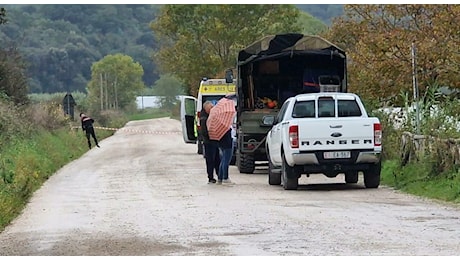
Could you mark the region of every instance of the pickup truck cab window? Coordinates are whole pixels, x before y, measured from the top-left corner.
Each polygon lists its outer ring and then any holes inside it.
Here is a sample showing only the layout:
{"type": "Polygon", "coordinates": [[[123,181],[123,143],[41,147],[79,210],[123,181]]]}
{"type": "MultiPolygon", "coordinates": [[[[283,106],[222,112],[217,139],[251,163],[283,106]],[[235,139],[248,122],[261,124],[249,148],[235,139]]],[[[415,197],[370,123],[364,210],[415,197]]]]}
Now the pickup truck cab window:
{"type": "Polygon", "coordinates": [[[292,116],[294,118],[314,118],[315,116],[315,104],[314,100],[309,100],[311,101],[304,101],[296,102],[294,105],[292,116]]]}
{"type": "Polygon", "coordinates": [[[331,97],[320,97],[318,100],[318,117],[322,118],[323,117],[335,117],[335,100],[331,97]]]}
{"type": "Polygon", "coordinates": [[[356,100],[338,100],[338,116],[341,117],[358,117],[362,116],[362,113],[356,100]]]}

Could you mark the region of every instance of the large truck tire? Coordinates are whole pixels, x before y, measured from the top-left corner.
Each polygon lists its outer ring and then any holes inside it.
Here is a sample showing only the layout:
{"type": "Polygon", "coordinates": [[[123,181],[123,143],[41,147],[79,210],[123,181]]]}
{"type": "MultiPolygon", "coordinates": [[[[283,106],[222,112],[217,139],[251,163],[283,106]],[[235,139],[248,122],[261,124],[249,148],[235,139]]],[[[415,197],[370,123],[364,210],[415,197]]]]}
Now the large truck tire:
{"type": "Polygon", "coordinates": [[[298,177],[294,176],[295,177],[292,176],[295,168],[288,165],[284,156],[284,153],[282,156],[282,178],[283,188],[286,190],[297,190],[298,186],[298,177]]]}
{"type": "Polygon", "coordinates": [[[379,184],[380,184],[381,164],[381,162],[378,163],[373,165],[368,168],[370,169],[364,171],[364,183],[366,188],[378,188],[379,184]]]}
{"type": "Polygon", "coordinates": [[[240,172],[241,173],[246,173],[251,174],[254,172],[255,168],[255,163],[254,156],[249,154],[244,154],[238,153],[237,156],[237,165],[240,172]]]}

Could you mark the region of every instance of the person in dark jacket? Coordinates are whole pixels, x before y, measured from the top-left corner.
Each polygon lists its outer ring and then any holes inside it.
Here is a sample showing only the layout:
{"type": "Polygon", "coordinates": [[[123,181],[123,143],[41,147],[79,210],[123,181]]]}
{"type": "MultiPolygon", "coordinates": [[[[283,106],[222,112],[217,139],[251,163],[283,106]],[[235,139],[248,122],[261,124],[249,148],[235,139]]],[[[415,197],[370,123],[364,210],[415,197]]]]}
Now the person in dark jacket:
{"type": "Polygon", "coordinates": [[[207,101],[203,104],[203,108],[200,113],[200,135],[203,137],[204,153],[208,178],[208,183],[216,183],[216,179],[214,177],[214,169],[217,176],[219,171],[220,159],[218,141],[210,140],[207,128],[207,120],[209,116],[209,113],[213,106],[212,102],[207,101]]]}
{"type": "Polygon", "coordinates": [[[82,126],[82,130],[86,133],[86,136],[87,140],[89,149],[91,149],[92,145],[91,144],[90,137],[92,136],[97,147],[100,147],[97,140],[93,125],[94,121],[95,120],[91,118],[83,113],[80,113],[80,117],[82,126]]]}

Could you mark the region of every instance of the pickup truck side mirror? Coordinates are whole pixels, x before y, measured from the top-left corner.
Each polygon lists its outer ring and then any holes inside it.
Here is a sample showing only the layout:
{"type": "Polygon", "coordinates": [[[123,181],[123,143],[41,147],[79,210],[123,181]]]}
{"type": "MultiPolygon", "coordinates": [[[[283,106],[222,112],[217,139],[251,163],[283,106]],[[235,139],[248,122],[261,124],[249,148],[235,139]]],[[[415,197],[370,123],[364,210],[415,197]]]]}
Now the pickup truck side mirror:
{"type": "Polygon", "coordinates": [[[229,84],[233,83],[233,73],[232,69],[227,69],[225,73],[225,79],[227,84],[231,83],[229,84]]]}
{"type": "Polygon", "coordinates": [[[275,122],[275,116],[271,115],[265,115],[264,117],[263,115],[262,122],[261,126],[273,126],[275,122]]]}

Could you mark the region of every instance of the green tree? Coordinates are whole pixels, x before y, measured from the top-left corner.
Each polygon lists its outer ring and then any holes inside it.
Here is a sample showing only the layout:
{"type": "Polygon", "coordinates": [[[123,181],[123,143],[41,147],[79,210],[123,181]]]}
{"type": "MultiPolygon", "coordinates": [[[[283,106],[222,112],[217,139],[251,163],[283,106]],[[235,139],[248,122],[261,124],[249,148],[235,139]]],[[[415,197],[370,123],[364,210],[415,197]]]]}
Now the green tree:
{"type": "Polygon", "coordinates": [[[160,97],[160,104],[162,108],[170,110],[174,107],[177,102],[177,96],[184,94],[184,89],[183,85],[177,78],[172,75],[166,74],[168,75],[162,75],[155,83],[153,89],[155,95],[160,97]]]}
{"type": "Polygon", "coordinates": [[[145,86],[142,81],[143,69],[141,65],[129,56],[121,54],[106,55],[103,59],[93,64],[91,68],[92,76],[87,88],[89,104],[92,109],[102,110],[111,109],[119,110],[134,104],[136,95],[138,92],[145,88],[145,86]]]}
{"type": "Polygon", "coordinates": [[[28,96],[27,98],[28,90],[26,72],[26,65],[20,53],[16,47],[9,47],[7,48],[0,48],[0,92],[3,92],[8,97],[16,104],[24,104],[28,102],[28,96]]]}
{"type": "Polygon", "coordinates": [[[303,34],[307,34],[314,35],[318,34],[327,30],[328,28],[325,24],[311,15],[305,12],[301,12],[299,16],[298,23],[300,27],[303,34]]]}
{"type": "Polygon", "coordinates": [[[458,50],[460,43],[460,23],[455,22],[460,16],[460,5],[422,5],[345,5],[345,16],[336,20],[328,33],[325,37],[343,46],[348,53],[349,63],[349,82],[351,91],[382,101],[394,101],[400,92],[412,92],[412,71],[411,48],[413,42],[416,47],[417,77],[422,97],[426,87],[436,82],[440,85],[444,85],[460,88],[460,54],[458,50]]]}
{"type": "Polygon", "coordinates": [[[155,53],[154,58],[163,73],[172,73],[185,83],[186,92],[195,95],[198,89],[199,81],[202,77],[216,77],[227,68],[235,66],[236,58],[238,51],[261,37],[271,34],[293,32],[301,32],[300,27],[297,22],[300,11],[293,5],[225,5],[165,5],[161,8],[160,13],[151,25],[159,44],[159,50],[155,53]]]}
{"type": "Polygon", "coordinates": [[[1,7],[0,8],[0,24],[5,24],[7,21],[6,16],[6,12],[5,8],[1,7]]]}

